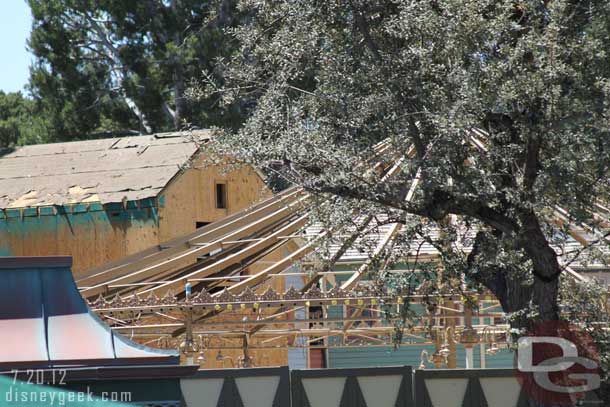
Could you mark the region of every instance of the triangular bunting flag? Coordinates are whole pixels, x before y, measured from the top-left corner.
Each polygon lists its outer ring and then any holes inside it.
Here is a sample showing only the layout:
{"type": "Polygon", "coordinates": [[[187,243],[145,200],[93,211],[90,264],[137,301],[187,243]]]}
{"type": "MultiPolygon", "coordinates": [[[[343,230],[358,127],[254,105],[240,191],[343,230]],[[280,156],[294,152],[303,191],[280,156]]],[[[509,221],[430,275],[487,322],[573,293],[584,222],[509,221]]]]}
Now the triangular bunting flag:
{"type": "Polygon", "coordinates": [[[468,382],[464,397],[462,404],[462,407],[489,407],[486,399],[482,388],[478,378],[476,377],[471,377],[468,382]]]}
{"type": "Polygon", "coordinates": [[[234,378],[232,377],[226,377],[223,383],[223,385],[217,405],[217,407],[245,407],[239,393],[239,391],[234,378]]]}
{"type": "Polygon", "coordinates": [[[522,388],[519,397],[516,407],[530,407],[530,398],[522,388]]]}
{"type": "Polygon", "coordinates": [[[277,388],[272,407],[282,407],[290,405],[289,392],[285,389],[289,388],[290,384],[288,380],[286,375],[280,375],[280,379],[277,388]]]}
{"type": "Polygon", "coordinates": [[[367,405],[359,385],[357,378],[354,376],[349,376],[346,380],[341,399],[339,407],[367,407],[367,405]]]}
{"type": "Polygon", "coordinates": [[[602,403],[600,399],[597,395],[595,391],[590,391],[585,394],[585,398],[581,399],[580,404],[584,406],[589,406],[593,407],[602,405],[602,403]]]}
{"type": "Polygon", "coordinates": [[[416,382],[416,396],[417,400],[416,401],[417,407],[433,407],[433,405],[425,382],[425,378],[422,378],[416,382]]]}
{"type": "Polygon", "coordinates": [[[413,397],[411,385],[410,387],[409,382],[409,376],[403,375],[401,382],[397,399],[395,405],[397,407],[410,407],[412,404],[413,397]]]}
{"type": "MultiPolygon", "coordinates": [[[[292,401],[293,405],[301,407],[311,407],[304,388],[302,378],[293,376],[292,379],[292,383],[291,387],[292,391],[292,401]]],[[[276,406],[274,400],[274,407],[281,407],[284,405],[279,404],[276,406]]],[[[280,390],[278,387],[278,393],[280,390]]],[[[280,382],[280,386],[282,385],[280,382]]]]}

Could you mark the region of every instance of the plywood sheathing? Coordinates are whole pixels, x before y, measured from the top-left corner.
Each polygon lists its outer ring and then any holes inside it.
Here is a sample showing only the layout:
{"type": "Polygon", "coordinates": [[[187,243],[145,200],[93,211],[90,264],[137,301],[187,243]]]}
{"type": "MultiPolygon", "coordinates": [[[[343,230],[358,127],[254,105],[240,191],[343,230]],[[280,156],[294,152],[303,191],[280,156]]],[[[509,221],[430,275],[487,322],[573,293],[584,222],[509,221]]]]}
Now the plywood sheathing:
{"type": "Polygon", "coordinates": [[[156,196],[165,186],[189,161],[198,148],[197,144],[192,140],[204,141],[209,139],[209,131],[197,131],[193,136],[181,133],[48,144],[20,147],[15,150],[0,156],[0,208],[13,208],[48,205],[60,205],[82,202],[98,201],[102,203],[130,201],[156,196]]]}
{"type": "Polygon", "coordinates": [[[220,166],[205,165],[202,158],[198,157],[193,160],[190,168],[185,170],[174,180],[168,184],[162,194],[167,202],[173,203],[160,209],[160,241],[165,241],[192,231],[196,222],[212,222],[223,218],[272,195],[271,191],[266,186],[263,179],[252,167],[241,167],[226,171],[220,166]],[[227,203],[226,208],[216,208],[216,183],[222,183],[226,185],[227,191],[227,203]]]}
{"type": "MultiPolygon", "coordinates": [[[[194,232],[197,222],[214,222],[240,210],[271,194],[258,172],[250,167],[233,168],[224,172],[219,166],[207,166],[198,155],[198,144],[209,140],[209,131],[197,131],[193,133],[176,133],[20,147],[13,151],[0,153],[0,235],[4,243],[0,249],[0,254],[23,255],[74,255],[74,274],[79,279],[90,274],[86,270],[144,250],[149,250],[175,238],[194,232]],[[227,209],[215,208],[215,186],[217,182],[226,183],[228,191],[227,209]]],[[[192,263],[194,259],[188,259],[181,267],[192,263]]]]}

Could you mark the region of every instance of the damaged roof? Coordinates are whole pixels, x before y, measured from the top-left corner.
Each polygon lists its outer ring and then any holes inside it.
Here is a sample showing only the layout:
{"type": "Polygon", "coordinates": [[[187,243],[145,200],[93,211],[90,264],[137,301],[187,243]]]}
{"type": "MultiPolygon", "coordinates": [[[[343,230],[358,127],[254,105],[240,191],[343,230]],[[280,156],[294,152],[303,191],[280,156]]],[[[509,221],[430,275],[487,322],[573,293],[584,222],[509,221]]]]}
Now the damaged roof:
{"type": "Polygon", "coordinates": [[[0,152],[0,205],[1,209],[93,202],[107,203],[155,197],[188,162],[198,149],[197,143],[209,140],[211,131],[199,130],[191,132],[167,133],[151,135],[104,139],[26,146],[0,152]]]}

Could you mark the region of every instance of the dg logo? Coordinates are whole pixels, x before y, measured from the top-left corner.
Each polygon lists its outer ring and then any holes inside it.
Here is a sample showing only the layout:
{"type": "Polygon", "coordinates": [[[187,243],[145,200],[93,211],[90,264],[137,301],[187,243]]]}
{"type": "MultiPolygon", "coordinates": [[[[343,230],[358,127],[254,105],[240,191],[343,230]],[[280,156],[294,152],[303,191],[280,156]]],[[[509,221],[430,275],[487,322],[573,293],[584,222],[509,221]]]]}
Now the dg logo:
{"type": "Polygon", "coordinates": [[[588,392],[598,389],[601,385],[599,355],[593,339],[589,334],[578,327],[566,321],[548,321],[534,327],[524,336],[520,338],[517,343],[516,368],[519,380],[524,390],[532,399],[545,406],[563,406],[574,405],[580,400],[584,399],[588,392]]]}

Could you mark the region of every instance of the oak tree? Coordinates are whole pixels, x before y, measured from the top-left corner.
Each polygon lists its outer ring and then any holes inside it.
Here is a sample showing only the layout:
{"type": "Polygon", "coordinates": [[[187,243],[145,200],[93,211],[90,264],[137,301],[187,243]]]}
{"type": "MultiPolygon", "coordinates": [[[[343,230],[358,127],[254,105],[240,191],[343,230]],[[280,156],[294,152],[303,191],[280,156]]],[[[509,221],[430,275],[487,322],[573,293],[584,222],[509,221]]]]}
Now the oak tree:
{"type": "Polygon", "coordinates": [[[238,52],[220,67],[224,72],[224,84],[208,79],[192,93],[204,96],[221,95],[226,105],[238,102],[249,107],[247,122],[237,131],[220,131],[215,150],[263,168],[333,203],[316,207],[317,215],[331,230],[334,224],[376,215],[381,222],[400,222],[405,242],[425,241],[438,247],[446,276],[461,276],[492,291],[518,326],[533,318],[545,320],[558,319],[558,282],[567,264],[604,255],[598,245],[607,242],[608,204],[610,185],[610,63],[610,3],[603,0],[506,1],[486,0],[300,0],[247,0],[238,4],[250,17],[247,23],[230,31],[240,45],[238,52]],[[391,177],[372,168],[379,155],[400,166],[391,177]],[[578,250],[571,250],[575,227],[597,236],[578,250]],[[374,147],[388,139],[390,148],[382,154],[374,147]],[[410,199],[406,199],[416,177],[419,181],[410,199]]]}

